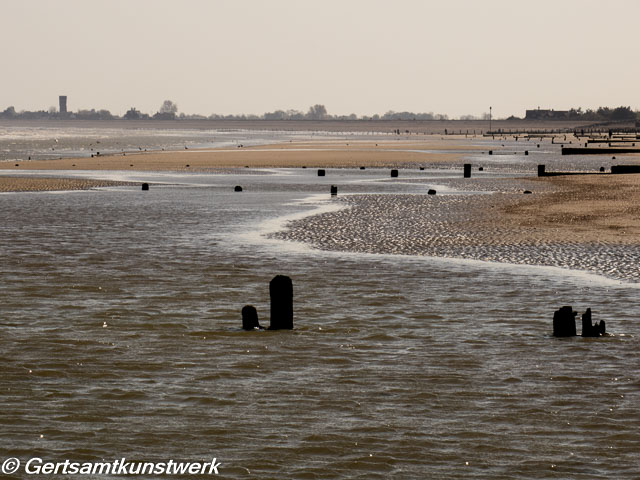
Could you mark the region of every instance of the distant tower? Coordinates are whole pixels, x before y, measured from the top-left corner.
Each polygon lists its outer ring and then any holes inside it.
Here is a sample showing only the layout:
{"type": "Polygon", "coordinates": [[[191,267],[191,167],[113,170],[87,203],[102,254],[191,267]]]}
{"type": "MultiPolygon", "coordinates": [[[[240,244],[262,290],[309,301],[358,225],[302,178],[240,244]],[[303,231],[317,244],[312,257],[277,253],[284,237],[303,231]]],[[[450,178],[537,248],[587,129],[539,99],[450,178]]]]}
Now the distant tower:
{"type": "Polygon", "coordinates": [[[67,112],[67,96],[61,96],[63,95],[59,96],[59,113],[62,114],[66,114],[67,112]]]}

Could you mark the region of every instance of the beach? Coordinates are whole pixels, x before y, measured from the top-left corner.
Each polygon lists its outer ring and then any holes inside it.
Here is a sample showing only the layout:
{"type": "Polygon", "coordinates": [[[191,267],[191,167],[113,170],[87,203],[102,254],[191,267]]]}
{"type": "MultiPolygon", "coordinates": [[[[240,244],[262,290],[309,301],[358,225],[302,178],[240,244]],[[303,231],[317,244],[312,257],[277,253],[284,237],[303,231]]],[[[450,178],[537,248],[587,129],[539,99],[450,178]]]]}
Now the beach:
{"type": "Polygon", "coordinates": [[[452,163],[460,160],[463,154],[482,151],[484,147],[474,145],[459,138],[427,137],[421,140],[364,141],[360,140],[323,140],[259,146],[209,149],[185,149],[181,151],[163,151],[131,152],[70,158],[63,158],[0,163],[0,170],[119,170],[142,171],[212,171],[222,168],[257,168],[328,167],[341,168],[365,166],[378,167],[390,167],[415,164],[452,163]]]}
{"type": "Polygon", "coordinates": [[[36,455],[46,461],[109,462],[115,459],[218,461],[224,478],[517,478],[637,478],[638,427],[638,310],[634,307],[640,281],[637,269],[637,175],[596,174],[537,178],[537,165],[586,173],[610,168],[614,159],[562,157],[552,140],[452,136],[364,138],[344,134],[328,138],[237,133],[213,146],[194,148],[220,132],[193,133],[188,148],[147,131],[129,137],[127,146],[148,140],[148,153],[121,152],[89,156],[99,143],[101,153],[125,147],[119,131],[56,131],[18,131],[28,138],[18,149],[7,142],[1,177],[11,191],[21,184],[32,191],[0,194],[3,210],[1,292],[3,299],[0,350],[5,373],[0,381],[6,457],[25,461],[36,455]],[[293,282],[294,330],[242,331],[241,311],[245,305],[255,306],[262,326],[270,325],[270,281],[277,275],[287,275],[293,282]],[[607,320],[607,338],[552,337],[553,312],[565,304],[582,313],[590,307],[595,321],[607,320]],[[463,163],[472,163],[471,178],[463,178],[463,163]]]}
{"type": "MultiPolygon", "coordinates": [[[[434,167],[459,168],[469,154],[485,154],[496,145],[484,137],[462,135],[417,135],[390,139],[364,140],[360,138],[322,139],[232,148],[190,149],[167,151],[134,152],[66,158],[0,163],[0,192],[73,190],[130,184],[125,182],[84,178],[60,178],[55,176],[55,171],[195,172],[217,172],[243,168],[258,169],[287,168],[401,168],[434,167]],[[14,175],[14,171],[50,171],[46,178],[14,175]],[[12,171],[12,176],[2,175],[2,171],[12,171]]],[[[461,234],[460,238],[478,238],[478,232],[483,231],[482,242],[522,244],[533,244],[552,241],[568,243],[639,244],[640,223],[638,205],[640,201],[640,175],[618,175],[602,174],[512,179],[506,187],[513,192],[532,191],[533,195],[493,195],[489,198],[477,197],[458,212],[465,219],[460,224],[474,231],[474,235],[461,234]]],[[[416,199],[411,199],[408,205],[403,200],[401,210],[410,212],[416,210],[416,199]]],[[[640,156],[626,155],[619,160],[640,163],[640,156]]],[[[481,190],[486,188],[472,179],[465,184],[481,190]]]]}

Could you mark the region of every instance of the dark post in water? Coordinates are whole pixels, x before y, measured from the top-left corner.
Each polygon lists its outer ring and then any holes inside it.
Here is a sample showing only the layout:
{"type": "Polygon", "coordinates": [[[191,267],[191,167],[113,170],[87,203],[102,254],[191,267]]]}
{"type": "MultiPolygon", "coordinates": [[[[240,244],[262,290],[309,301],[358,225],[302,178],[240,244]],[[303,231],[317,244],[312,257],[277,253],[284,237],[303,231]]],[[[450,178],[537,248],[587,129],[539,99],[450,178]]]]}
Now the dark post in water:
{"type": "Polygon", "coordinates": [[[553,323],[553,335],[556,337],[563,337],[576,336],[576,330],[575,317],[578,313],[573,311],[571,306],[564,306],[554,312],[553,323]]]}
{"type": "Polygon", "coordinates": [[[464,172],[463,177],[466,178],[470,178],[471,176],[471,164],[464,164],[464,172]]]}
{"type": "Polygon", "coordinates": [[[606,335],[606,325],[604,320],[602,320],[598,323],[592,325],[591,309],[589,307],[582,316],[582,337],[598,337],[602,335],[606,335]]]}
{"type": "Polygon", "coordinates": [[[257,311],[255,307],[250,305],[245,305],[242,310],[242,328],[247,331],[258,329],[262,329],[259,323],[257,311]]]}
{"type": "Polygon", "coordinates": [[[281,275],[278,275],[271,280],[269,287],[271,306],[270,312],[271,314],[269,330],[286,329],[293,329],[293,289],[290,277],[281,275]]]}

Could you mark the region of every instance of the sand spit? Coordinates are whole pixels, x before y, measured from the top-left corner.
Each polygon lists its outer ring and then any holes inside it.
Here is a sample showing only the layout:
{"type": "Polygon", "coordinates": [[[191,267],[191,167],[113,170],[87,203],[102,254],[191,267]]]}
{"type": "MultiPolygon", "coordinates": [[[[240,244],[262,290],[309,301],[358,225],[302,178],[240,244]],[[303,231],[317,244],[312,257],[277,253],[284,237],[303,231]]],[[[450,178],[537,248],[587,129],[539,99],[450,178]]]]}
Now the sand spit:
{"type": "Polygon", "coordinates": [[[30,177],[0,176],[0,192],[21,192],[54,191],[85,190],[94,188],[115,186],[140,185],[129,182],[99,180],[72,178],[52,178],[30,177]]]}
{"type": "Polygon", "coordinates": [[[443,140],[438,136],[429,136],[418,139],[383,141],[329,141],[323,140],[262,146],[172,151],[131,152],[107,155],[97,155],[80,158],[67,158],[0,163],[0,169],[17,170],[111,170],[134,171],[209,171],[224,168],[240,168],[248,166],[254,168],[319,167],[353,167],[364,166],[391,167],[405,165],[449,164],[462,161],[463,155],[485,150],[486,146],[471,144],[462,137],[443,140]]]}
{"type": "Polygon", "coordinates": [[[348,208],[292,222],[286,231],[275,234],[277,238],[304,242],[324,250],[463,258],[519,264],[553,266],[589,271],[615,278],[639,282],[640,278],[637,262],[640,255],[640,188],[640,175],[608,175],[496,181],[493,194],[484,193],[453,195],[356,195],[339,197],[336,201],[342,202],[348,208]],[[534,191],[532,195],[522,194],[524,188],[534,191]]]}

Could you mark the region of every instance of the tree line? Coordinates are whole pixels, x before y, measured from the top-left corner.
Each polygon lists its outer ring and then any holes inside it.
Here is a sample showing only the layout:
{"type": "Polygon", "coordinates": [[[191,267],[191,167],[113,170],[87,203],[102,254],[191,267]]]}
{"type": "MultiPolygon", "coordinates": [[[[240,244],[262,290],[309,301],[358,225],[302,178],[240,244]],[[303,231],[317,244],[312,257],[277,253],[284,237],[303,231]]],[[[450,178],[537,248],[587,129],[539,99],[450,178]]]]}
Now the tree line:
{"type": "MultiPolygon", "coordinates": [[[[56,107],[51,107],[47,110],[35,111],[23,111],[17,112],[12,105],[0,113],[0,118],[11,119],[54,119],[58,118],[88,120],[110,120],[114,119],[137,120],[270,120],[307,120],[322,121],[326,120],[351,121],[363,120],[368,121],[406,121],[429,120],[449,120],[448,116],[444,114],[387,111],[383,115],[375,114],[370,116],[344,115],[330,115],[325,106],[321,104],[312,105],[306,112],[292,109],[286,110],[277,110],[259,115],[250,114],[230,115],[212,114],[208,116],[196,114],[178,113],[178,107],[172,100],[165,100],[155,114],[144,113],[132,106],[123,116],[113,115],[107,109],[91,110],[82,109],[75,112],[59,113],[56,107]]],[[[617,108],[601,107],[595,110],[589,109],[584,111],[580,108],[573,108],[565,112],[562,119],[588,121],[640,121],[640,112],[635,112],[629,107],[622,106],[617,108]]],[[[490,117],[487,112],[480,116],[466,115],[459,117],[460,120],[486,120],[490,117]]],[[[521,118],[512,115],[508,120],[520,120],[521,118]]]]}

